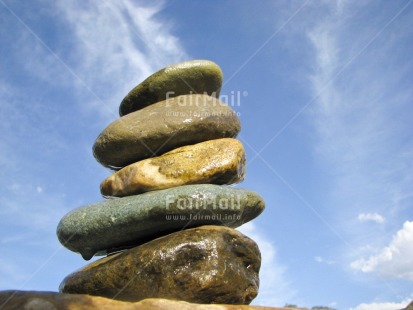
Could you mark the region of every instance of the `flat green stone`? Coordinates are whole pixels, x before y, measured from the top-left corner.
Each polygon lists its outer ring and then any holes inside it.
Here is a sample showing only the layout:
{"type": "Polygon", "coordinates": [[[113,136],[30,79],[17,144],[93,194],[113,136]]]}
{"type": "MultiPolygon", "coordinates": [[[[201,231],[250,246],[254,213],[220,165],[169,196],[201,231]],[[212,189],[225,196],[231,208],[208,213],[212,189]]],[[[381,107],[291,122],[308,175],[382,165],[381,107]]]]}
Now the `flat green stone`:
{"type": "Polygon", "coordinates": [[[189,185],[168,189],[150,192],[139,195],[107,200],[75,209],[63,217],[57,228],[57,235],[60,242],[68,249],[81,254],[83,258],[88,260],[96,254],[104,255],[122,248],[134,246],[175,231],[203,225],[220,225],[234,228],[252,220],[264,210],[265,204],[262,198],[254,192],[248,190],[209,184],[189,185]]]}
{"type": "Polygon", "coordinates": [[[184,95],[153,104],[145,108],[122,117],[113,122],[98,136],[93,147],[94,156],[102,165],[116,169],[150,157],[157,156],[179,147],[214,139],[235,137],[240,132],[240,120],[230,107],[217,99],[207,95],[193,94],[195,95],[184,95]]]}
{"type": "Polygon", "coordinates": [[[122,116],[143,108],[157,102],[181,95],[190,94],[206,94],[218,98],[219,96],[223,78],[221,69],[218,65],[211,61],[205,60],[193,60],[172,65],[160,70],[149,77],[130,91],[120,104],[119,113],[122,116]]]}

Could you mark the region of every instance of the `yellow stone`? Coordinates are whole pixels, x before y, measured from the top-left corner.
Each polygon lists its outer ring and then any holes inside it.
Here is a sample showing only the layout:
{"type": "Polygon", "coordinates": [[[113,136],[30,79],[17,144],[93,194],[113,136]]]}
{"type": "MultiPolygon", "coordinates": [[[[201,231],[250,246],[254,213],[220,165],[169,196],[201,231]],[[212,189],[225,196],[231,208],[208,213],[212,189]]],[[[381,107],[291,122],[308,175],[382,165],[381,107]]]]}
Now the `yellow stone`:
{"type": "Polygon", "coordinates": [[[244,149],[240,141],[230,138],[223,138],[186,146],[180,147],[160,156],[143,160],[127,166],[110,176],[101,183],[101,193],[105,196],[115,196],[120,197],[132,195],[150,191],[175,187],[183,185],[194,184],[231,184],[240,182],[244,179],[245,171],[245,154],[244,149]]]}

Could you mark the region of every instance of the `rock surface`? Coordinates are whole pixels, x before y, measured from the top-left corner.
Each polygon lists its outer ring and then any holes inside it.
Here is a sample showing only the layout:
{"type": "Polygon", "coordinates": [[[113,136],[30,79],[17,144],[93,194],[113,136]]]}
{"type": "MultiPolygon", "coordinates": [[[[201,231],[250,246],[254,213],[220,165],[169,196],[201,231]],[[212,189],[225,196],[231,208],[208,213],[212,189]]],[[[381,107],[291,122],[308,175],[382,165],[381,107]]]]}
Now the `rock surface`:
{"type": "Polygon", "coordinates": [[[207,94],[218,98],[219,96],[223,78],[221,69],[218,65],[211,61],[205,60],[193,60],[172,65],[160,70],[149,77],[130,91],[120,104],[119,113],[122,116],[140,109],[157,102],[181,95],[192,94],[207,94]]]}
{"type": "Polygon", "coordinates": [[[93,147],[94,157],[104,166],[117,169],[146,158],[152,157],[182,146],[220,138],[235,137],[240,130],[240,121],[234,112],[229,106],[210,96],[196,94],[194,95],[184,95],[150,105],[146,108],[124,116],[111,123],[97,138],[93,147]]]}
{"type": "Polygon", "coordinates": [[[113,310],[273,310],[290,309],[288,308],[280,308],[240,305],[211,305],[188,303],[188,302],[163,299],[158,299],[152,298],[133,303],[114,300],[108,298],[79,294],[65,294],[53,292],[14,291],[0,291],[0,309],[5,310],[58,310],[62,309],[69,310],[88,310],[92,309],[113,310]]]}
{"type": "Polygon", "coordinates": [[[209,225],[173,233],[120,253],[100,259],[67,276],[61,284],[59,290],[64,293],[87,294],[128,301],[137,301],[147,298],[168,298],[198,303],[212,303],[249,304],[256,296],[258,292],[259,280],[258,275],[261,260],[259,250],[255,242],[234,229],[225,227],[209,225]]]}
{"type": "Polygon", "coordinates": [[[122,248],[140,244],[171,232],[203,225],[223,225],[235,228],[257,217],[263,210],[265,206],[263,199],[253,191],[209,184],[188,185],[162,190],[150,192],[139,195],[107,200],[73,210],[63,217],[57,228],[57,235],[61,243],[70,250],[80,253],[85,259],[89,259],[99,251],[100,255],[115,251],[117,247],[122,248]]]}
{"type": "Polygon", "coordinates": [[[243,180],[245,172],[245,154],[244,149],[240,141],[230,138],[225,138],[203,142],[193,145],[180,147],[169,152],[161,156],[148,159],[126,166],[103,181],[101,185],[101,193],[105,196],[115,196],[120,197],[143,193],[144,192],[180,186],[190,184],[231,184],[239,182],[243,180]]]}

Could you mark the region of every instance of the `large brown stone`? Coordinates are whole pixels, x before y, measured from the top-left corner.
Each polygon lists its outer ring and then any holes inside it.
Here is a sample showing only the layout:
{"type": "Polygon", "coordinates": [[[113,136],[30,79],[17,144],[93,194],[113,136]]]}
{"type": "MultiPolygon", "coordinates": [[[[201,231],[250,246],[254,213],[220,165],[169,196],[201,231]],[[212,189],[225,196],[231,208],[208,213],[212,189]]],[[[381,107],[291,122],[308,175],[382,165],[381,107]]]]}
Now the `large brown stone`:
{"type": "Polygon", "coordinates": [[[87,294],[128,301],[137,301],[147,298],[167,298],[199,303],[249,304],[256,296],[258,292],[259,281],[258,274],[261,260],[259,250],[255,242],[234,229],[218,226],[203,226],[170,234],[129,250],[98,260],[71,274],[64,279],[60,286],[60,291],[64,293],[87,294]]]}
{"type": "Polygon", "coordinates": [[[194,93],[203,94],[207,94],[218,98],[223,80],[222,72],[218,65],[211,61],[205,60],[193,60],[172,65],[160,70],[149,77],[130,91],[120,104],[119,113],[122,116],[143,108],[151,104],[181,95],[194,93]]]}
{"type": "Polygon", "coordinates": [[[70,310],[88,310],[92,309],[107,310],[279,310],[283,309],[286,310],[291,308],[280,308],[240,305],[213,305],[197,304],[173,300],[152,298],[143,300],[138,302],[127,302],[114,300],[102,297],[79,294],[65,294],[53,292],[14,291],[0,291],[0,309],[5,310],[57,310],[61,309],[70,310]]]}
{"type": "Polygon", "coordinates": [[[115,196],[120,197],[143,193],[143,192],[169,188],[190,184],[200,184],[204,183],[215,184],[231,184],[239,182],[243,180],[245,171],[245,154],[244,149],[240,141],[230,138],[224,138],[199,143],[194,145],[180,147],[169,152],[161,156],[148,159],[126,166],[103,181],[101,185],[101,193],[105,196],[115,196]]]}
{"type": "Polygon", "coordinates": [[[231,108],[217,99],[206,95],[193,94],[195,95],[184,95],[153,104],[143,109],[124,116],[110,124],[97,138],[93,147],[94,156],[102,165],[116,169],[120,168],[143,159],[159,155],[179,147],[214,139],[235,137],[240,130],[240,122],[237,116],[231,108]]]}

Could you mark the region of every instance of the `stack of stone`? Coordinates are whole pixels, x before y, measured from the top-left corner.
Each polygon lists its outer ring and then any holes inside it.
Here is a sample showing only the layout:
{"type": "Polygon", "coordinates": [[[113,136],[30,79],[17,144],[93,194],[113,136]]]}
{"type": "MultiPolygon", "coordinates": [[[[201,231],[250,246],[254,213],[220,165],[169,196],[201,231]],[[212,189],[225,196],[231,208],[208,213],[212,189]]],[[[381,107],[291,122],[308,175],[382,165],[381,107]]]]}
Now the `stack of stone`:
{"type": "Polygon", "coordinates": [[[165,298],[200,303],[247,304],[257,295],[259,282],[260,252],[255,242],[234,229],[258,216],[264,210],[264,201],[256,193],[223,185],[233,184],[244,180],[245,156],[242,144],[235,138],[240,130],[240,121],[232,109],[217,99],[222,85],[222,72],[216,64],[210,61],[195,60],[174,65],[159,71],[134,88],[124,99],[120,106],[120,118],[109,125],[98,137],[93,147],[95,158],[103,165],[117,171],[101,183],[101,191],[106,200],[76,209],[65,215],[58,225],[57,234],[60,241],[67,248],[82,255],[87,261],[95,255],[108,255],[67,276],[60,285],[60,292],[94,295],[129,301],[137,301],[147,298],[165,298]]]}

